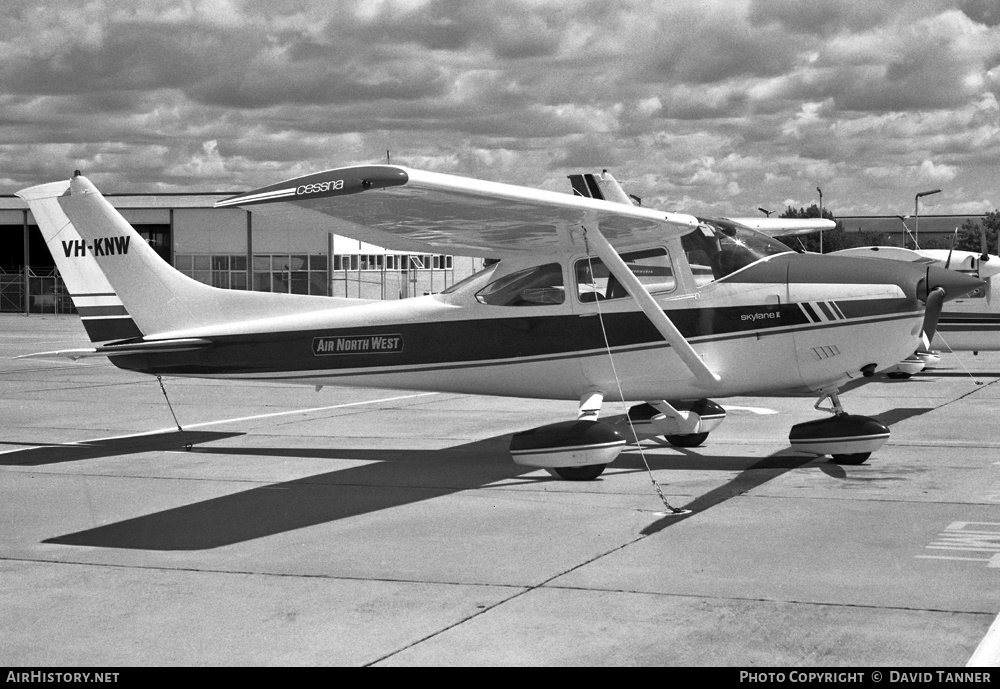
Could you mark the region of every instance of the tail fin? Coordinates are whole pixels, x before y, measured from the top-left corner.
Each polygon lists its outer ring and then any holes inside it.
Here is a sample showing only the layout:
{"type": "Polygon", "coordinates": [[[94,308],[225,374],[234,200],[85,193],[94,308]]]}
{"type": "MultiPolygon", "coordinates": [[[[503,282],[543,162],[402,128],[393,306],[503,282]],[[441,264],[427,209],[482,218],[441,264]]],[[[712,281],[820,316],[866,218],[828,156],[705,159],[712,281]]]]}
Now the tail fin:
{"type": "Polygon", "coordinates": [[[604,170],[599,177],[589,173],[570,175],[569,177],[575,195],[621,203],[625,205],[640,205],[635,197],[626,194],[618,182],[608,171],[604,170]]]}
{"type": "Polygon", "coordinates": [[[242,320],[333,308],[348,300],[316,296],[275,294],[217,289],[196,281],[174,269],[149,246],[87,178],[77,174],[71,180],[32,187],[17,193],[29,206],[92,341],[101,342],[202,328],[242,320]]]}
{"type": "MultiPolygon", "coordinates": [[[[71,182],[63,181],[32,187],[21,191],[17,194],[27,202],[91,340],[95,342],[136,337],[142,333],[103,272],[94,255],[94,241],[81,236],[63,208],[60,199],[69,199],[71,182]]],[[[116,252],[120,249],[125,252],[135,248],[128,236],[118,240],[124,244],[116,246],[111,238],[111,246],[116,252]]],[[[103,256],[104,243],[103,239],[100,245],[103,256]]]]}

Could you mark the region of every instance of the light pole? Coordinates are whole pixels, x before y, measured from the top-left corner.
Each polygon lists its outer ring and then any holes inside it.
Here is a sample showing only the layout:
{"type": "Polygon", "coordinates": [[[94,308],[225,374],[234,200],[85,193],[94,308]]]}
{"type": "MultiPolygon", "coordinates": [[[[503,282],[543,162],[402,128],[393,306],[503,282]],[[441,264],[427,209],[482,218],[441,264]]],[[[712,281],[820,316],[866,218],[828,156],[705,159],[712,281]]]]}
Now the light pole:
{"type": "Polygon", "coordinates": [[[915,226],[914,237],[915,249],[919,249],[919,199],[922,197],[942,192],[941,188],[927,191],[920,192],[915,195],[915,210],[914,214],[915,220],[915,226]]]}
{"type": "MultiPolygon", "coordinates": [[[[817,187],[817,191],[819,194],[819,217],[821,221],[823,218],[823,196],[821,188],[817,187]]],[[[820,234],[819,249],[819,253],[823,254],[823,232],[821,229],[820,234]]]]}

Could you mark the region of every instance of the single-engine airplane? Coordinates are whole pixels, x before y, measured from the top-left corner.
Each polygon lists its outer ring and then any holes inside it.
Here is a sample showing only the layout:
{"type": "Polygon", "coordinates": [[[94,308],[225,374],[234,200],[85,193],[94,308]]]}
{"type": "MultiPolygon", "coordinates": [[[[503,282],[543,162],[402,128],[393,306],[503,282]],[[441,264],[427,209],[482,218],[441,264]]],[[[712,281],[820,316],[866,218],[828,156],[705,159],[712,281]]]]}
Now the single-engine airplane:
{"type": "Polygon", "coordinates": [[[859,464],[888,439],[889,430],[872,419],[845,413],[837,393],[841,385],[896,363],[918,347],[928,294],[961,295],[983,283],[954,271],[890,261],[799,254],[742,224],[644,208],[627,199],[590,198],[386,165],[335,168],[250,191],[215,204],[272,214],[304,230],[318,228],[397,250],[493,257],[502,259],[441,293],[391,302],[215,289],[184,276],[161,259],[84,176],[22,190],[95,347],[41,354],[75,357],[106,356],[118,367],[148,374],[388,388],[572,400],[579,402],[577,418],[513,435],[510,450],[515,463],[545,468],[569,480],[595,479],[623,448],[626,436],[598,418],[603,401],[640,402],[628,412],[637,436],[662,435],[678,446],[700,445],[726,415],[710,398],[806,390],[819,395],[816,407],[834,416],[793,426],[789,439],[794,449],[859,464]]]}

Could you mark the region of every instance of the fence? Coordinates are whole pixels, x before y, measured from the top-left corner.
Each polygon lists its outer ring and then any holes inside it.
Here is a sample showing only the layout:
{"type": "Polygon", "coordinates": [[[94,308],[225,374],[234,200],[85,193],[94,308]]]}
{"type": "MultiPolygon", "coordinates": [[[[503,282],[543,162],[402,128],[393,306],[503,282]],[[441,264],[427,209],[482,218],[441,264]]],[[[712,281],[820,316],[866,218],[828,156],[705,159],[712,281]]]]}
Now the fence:
{"type": "Polygon", "coordinates": [[[14,272],[0,268],[0,312],[52,314],[76,313],[74,306],[60,276],[55,268],[43,268],[23,267],[14,272]]]}

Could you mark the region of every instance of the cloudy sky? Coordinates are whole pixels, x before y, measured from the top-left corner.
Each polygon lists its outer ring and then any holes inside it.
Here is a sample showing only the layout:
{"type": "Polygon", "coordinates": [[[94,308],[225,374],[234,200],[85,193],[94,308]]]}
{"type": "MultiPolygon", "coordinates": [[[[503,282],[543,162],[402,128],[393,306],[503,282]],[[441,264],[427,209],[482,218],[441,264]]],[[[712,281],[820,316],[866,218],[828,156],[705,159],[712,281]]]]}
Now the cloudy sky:
{"type": "Polygon", "coordinates": [[[634,2],[618,0],[321,0],[37,1],[5,0],[0,35],[0,194],[65,177],[78,167],[106,192],[242,190],[335,166],[384,162],[387,148],[395,164],[568,192],[567,174],[608,169],[647,205],[683,212],[756,215],[758,205],[778,210],[815,204],[822,187],[824,204],[839,215],[912,213],[915,192],[941,187],[942,193],[921,200],[921,213],[982,213],[1000,207],[1000,0],[682,0],[634,2]]]}

